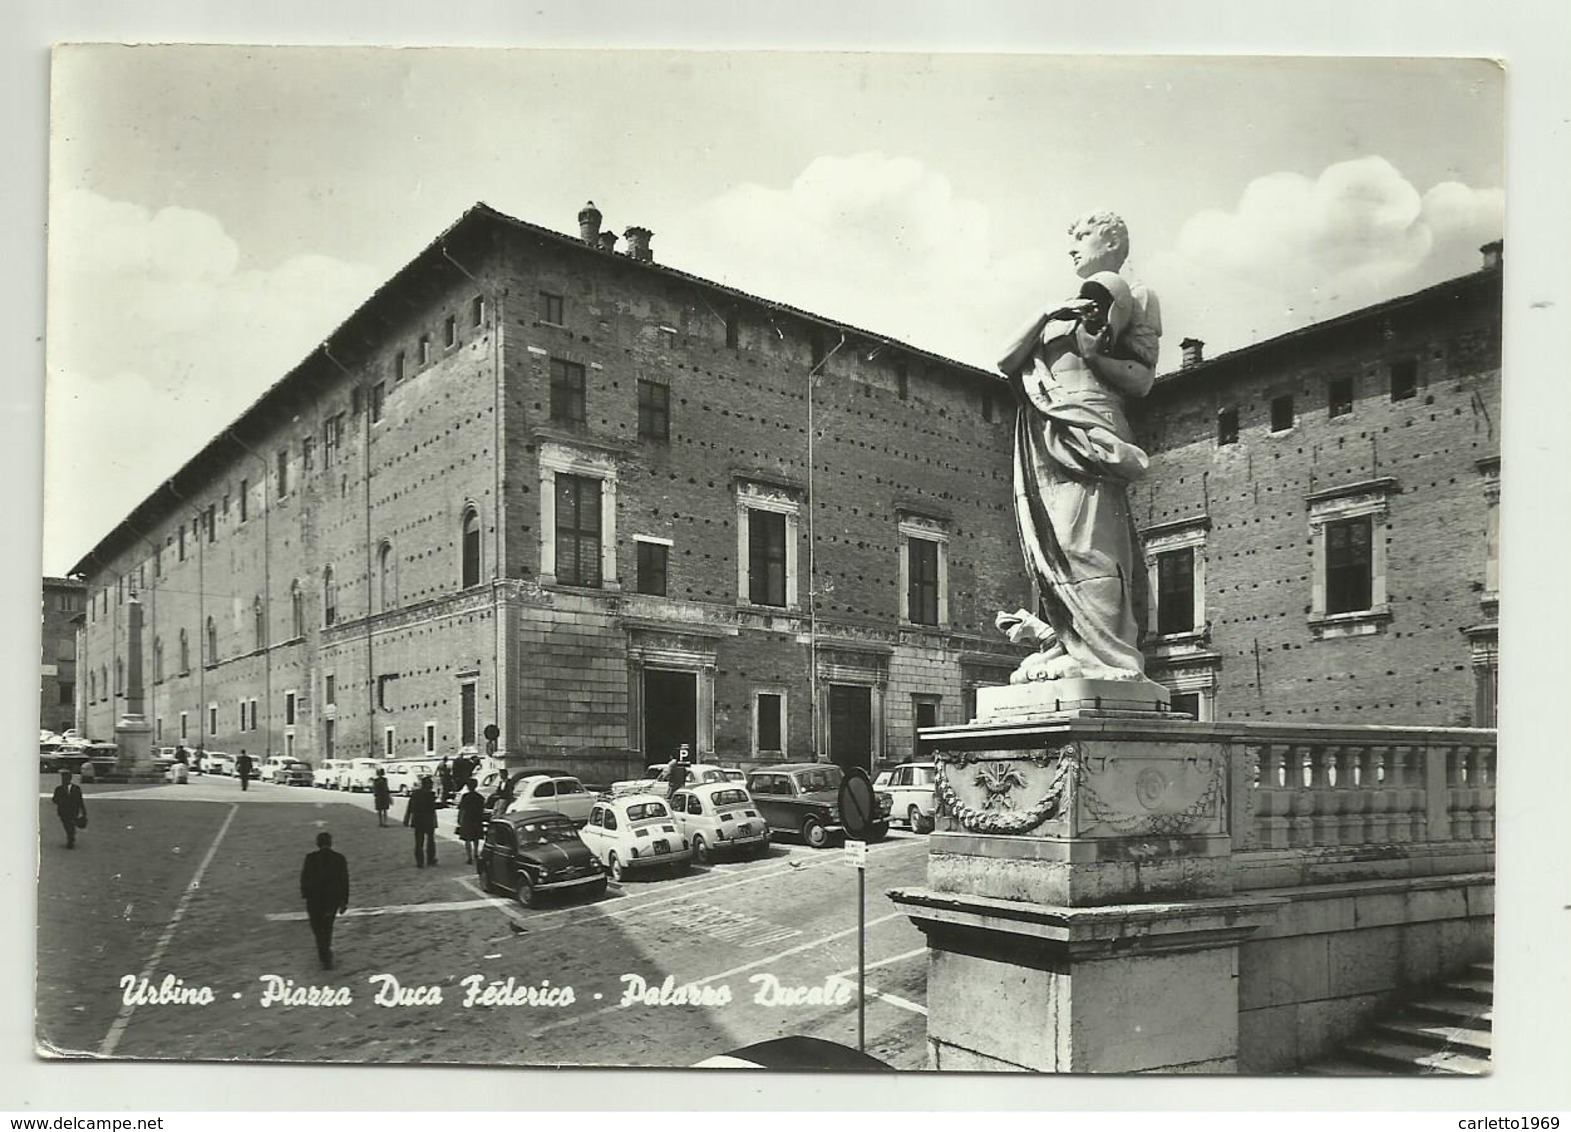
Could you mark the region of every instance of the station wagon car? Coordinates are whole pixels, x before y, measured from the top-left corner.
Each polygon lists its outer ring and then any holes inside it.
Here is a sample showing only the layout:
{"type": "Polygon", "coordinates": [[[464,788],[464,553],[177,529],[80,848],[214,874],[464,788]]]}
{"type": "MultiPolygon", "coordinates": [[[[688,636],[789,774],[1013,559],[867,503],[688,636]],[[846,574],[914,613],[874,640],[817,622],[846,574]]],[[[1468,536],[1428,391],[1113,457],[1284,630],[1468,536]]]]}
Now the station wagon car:
{"type": "MultiPolygon", "coordinates": [[[[838,806],[838,792],[844,774],[839,766],[826,763],[785,764],[753,771],[748,778],[747,789],[772,832],[798,835],[808,845],[818,849],[828,845],[832,837],[844,834],[844,829],[838,806]]],[[[868,841],[881,840],[888,832],[889,795],[880,792],[876,795],[881,815],[868,832],[868,841]]]]}
{"type": "Polygon", "coordinates": [[[704,784],[678,791],[670,801],[678,827],[690,843],[696,862],[706,865],[714,854],[727,853],[761,856],[769,850],[769,830],[752,799],[744,788],[728,782],[704,784]]]}
{"type": "Polygon", "coordinates": [[[913,832],[925,833],[932,831],[936,809],[935,785],[937,768],[934,762],[916,762],[899,765],[889,772],[889,781],[879,787],[891,796],[892,817],[907,821],[913,832]]]}
{"type": "Polygon", "coordinates": [[[512,892],[525,907],[533,907],[545,895],[579,893],[592,897],[602,896],[606,888],[606,874],[572,823],[561,814],[536,809],[523,810],[488,820],[485,839],[476,858],[480,886],[489,893],[500,889],[512,892]]]}
{"type": "Polygon", "coordinates": [[[594,802],[581,836],[612,878],[620,882],[628,872],[662,868],[685,873],[693,855],[691,845],[678,829],[664,799],[646,792],[603,796],[594,802]]]}

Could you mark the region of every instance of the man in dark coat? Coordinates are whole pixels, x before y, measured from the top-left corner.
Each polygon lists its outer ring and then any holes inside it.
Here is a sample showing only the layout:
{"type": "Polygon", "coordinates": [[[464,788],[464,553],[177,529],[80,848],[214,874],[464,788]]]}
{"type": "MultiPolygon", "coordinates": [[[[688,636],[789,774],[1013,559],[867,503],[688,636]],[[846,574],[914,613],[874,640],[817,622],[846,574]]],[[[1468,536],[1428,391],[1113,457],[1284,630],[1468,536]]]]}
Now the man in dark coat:
{"type": "Polygon", "coordinates": [[[346,859],[331,848],[333,835],[324,831],[316,837],[317,850],[305,857],[300,879],[301,896],[306,902],[308,915],[322,966],[326,969],[333,968],[332,937],[336,916],[346,911],[349,897],[349,878],[346,859]]]}
{"type": "Polygon", "coordinates": [[[242,791],[246,791],[248,787],[248,782],[253,770],[253,760],[242,750],[236,761],[235,769],[240,781],[242,791]]]}
{"type": "Polygon", "coordinates": [[[66,834],[68,849],[74,849],[77,831],[80,825],[85,826],[86,810],[81,788],[72,782],[72,771],[62,770],[60,776],[60,783],[53,792],[52,799],[66,834]]]}
{"type": "Polygon", "coordinates": [[[415,835],[415,860],[418,868],[428,863],[435,865],[437,861],[435,840],[434,836],[437,824],[437,798],[432,786],[432,777],[428,775],[421,778],[420,786],[409,794],[403,821],[404,826],[413,828],[415,835]]]}
{"type": "Polygon", "coordinates": [[[465,755],[461,754],[454,758],[451,764],[451,773],[453,788],[455,792],[461,791],[474,771],[475,767],[465,755]]]}

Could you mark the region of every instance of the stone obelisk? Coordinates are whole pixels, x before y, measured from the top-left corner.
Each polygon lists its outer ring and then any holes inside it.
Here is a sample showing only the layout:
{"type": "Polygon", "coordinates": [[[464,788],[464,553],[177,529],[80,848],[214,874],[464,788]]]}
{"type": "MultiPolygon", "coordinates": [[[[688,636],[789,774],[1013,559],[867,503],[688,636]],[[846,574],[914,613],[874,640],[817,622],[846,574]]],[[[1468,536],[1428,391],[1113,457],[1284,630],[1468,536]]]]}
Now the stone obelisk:
{"type": "Polygon", "coordinates": [[[162,777],[153,759],[152,750],[152,729],[145,717],[142,655],[143,609],[138,594],[133,590],[128,600],[128,648],[124,710],[115,725],[115,738],[118,751],[116,777],[128,781],[157,781],[162,777]]]}

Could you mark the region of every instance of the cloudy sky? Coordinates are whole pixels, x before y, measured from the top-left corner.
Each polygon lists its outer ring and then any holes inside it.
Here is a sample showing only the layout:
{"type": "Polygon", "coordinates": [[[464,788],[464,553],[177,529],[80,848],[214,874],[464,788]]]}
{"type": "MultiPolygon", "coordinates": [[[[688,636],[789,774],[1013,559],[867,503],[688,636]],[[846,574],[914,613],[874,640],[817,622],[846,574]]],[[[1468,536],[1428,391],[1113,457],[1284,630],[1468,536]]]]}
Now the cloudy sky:
{"type": "Polygon", "coordinates": [[[612,227],[649,226],[658,260],[979,365],[989,364],[1002,337],[1036,305],[1062,297],[1070,285],[1063,229],[1076,214],[1108,207],[1127,217],[1134,250],[1126,270],[1159,291],[1166,321],[1165,364],[1176,364],[1178,339],[1195,335],[1215,354],[1476,268],[1479,244],[1502,235],[1504,80],[1494,63],[1447,60],[1075,58],[1071,57],[123,47],[65,48],[53,61],[44,571],[63,573],[146,494],[329,333],[368,294],[475,201],[565,232],[590,197],[612,227]]]}

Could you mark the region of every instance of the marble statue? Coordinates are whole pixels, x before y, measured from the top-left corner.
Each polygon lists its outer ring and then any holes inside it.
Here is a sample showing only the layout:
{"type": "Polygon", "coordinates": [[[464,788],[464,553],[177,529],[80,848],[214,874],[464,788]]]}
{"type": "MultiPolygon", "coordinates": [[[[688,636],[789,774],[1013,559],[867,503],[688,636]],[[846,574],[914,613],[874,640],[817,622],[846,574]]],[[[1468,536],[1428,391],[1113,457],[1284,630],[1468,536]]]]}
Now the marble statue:
{"type": "Polygon", "coordinates": [[[1061,679],[1141,681],[1144,668],[1139,646],[1145,607],[1145,573],[1126,489],[1146,473],[1149,458],[1135,443],[1125,410],[1127,399],[1144,397],[1153,383],[1162,328],[1156,295],[1119,275],[1128,253],[1128,232],[1121,217],[1097,211],[1070,226],[1070,258],[1082,283],[1074,298],[1046,306],[1011,341],[998,367],[1009,379],[1018,401],[1014,459],[1014,507],[1025,561],[1036,588],[1044,618],[1025,610],[998,614],[997,625],[1015,642],[1034,642],[1039,647],[1012,675],[1012,683],[1061,679]]]}

